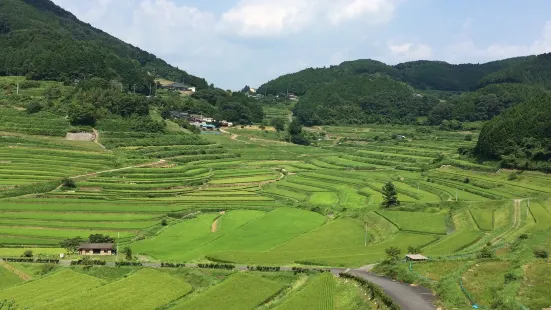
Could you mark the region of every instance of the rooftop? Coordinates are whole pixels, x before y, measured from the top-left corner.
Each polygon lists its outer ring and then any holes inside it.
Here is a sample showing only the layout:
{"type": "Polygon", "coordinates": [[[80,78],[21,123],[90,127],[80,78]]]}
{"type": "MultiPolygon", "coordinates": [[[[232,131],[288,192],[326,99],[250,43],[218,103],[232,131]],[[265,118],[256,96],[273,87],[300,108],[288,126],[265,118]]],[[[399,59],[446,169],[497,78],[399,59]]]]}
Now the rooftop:
{"type": "Polygon", "coordinates": [[[84,243],[79,246],[79,250],[82,249],[96,249],[107,250],[111,250],[114,248],[114,244],[112,243],[84,243]]]}
{"type": "Polygon", "coordinates": [[[428,258],[420,254],[409,254],[405,256],[408,258],[414,260],[428,260],[428,258]]]}

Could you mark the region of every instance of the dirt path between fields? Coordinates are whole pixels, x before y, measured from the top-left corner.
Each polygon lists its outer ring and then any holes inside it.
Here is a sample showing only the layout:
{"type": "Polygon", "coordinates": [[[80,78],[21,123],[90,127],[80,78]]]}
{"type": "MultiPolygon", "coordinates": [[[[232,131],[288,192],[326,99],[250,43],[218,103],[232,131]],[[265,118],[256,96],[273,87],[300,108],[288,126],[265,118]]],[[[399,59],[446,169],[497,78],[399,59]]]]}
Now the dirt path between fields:
{"type": "Polygon", "coordinates": [[[28,281],[32,279],[32,276],[21,271],[10,265],[6,262],[4,260],[0,260],[0,265],[1,265],[6,269],[12,272],[18,276],[20,278],[25,281],[28,281]]]}
{"type": "Polygon", "coordinates": [[[93,142],[97,144],[105,151],[109,151],[106,147],[99,142],[99,139],[100,135],[98,131],[94,128],[92,128],[94,136],[93,142]]]}
{"type": "Polygon", "coordinates": [[[521,226],[521,205],[522,199],[515,199],[514,202],[514,212],[512,226],[508,229],[496,237],[492,240],[489,242],[493,245],[502,240],[521,226]]]}

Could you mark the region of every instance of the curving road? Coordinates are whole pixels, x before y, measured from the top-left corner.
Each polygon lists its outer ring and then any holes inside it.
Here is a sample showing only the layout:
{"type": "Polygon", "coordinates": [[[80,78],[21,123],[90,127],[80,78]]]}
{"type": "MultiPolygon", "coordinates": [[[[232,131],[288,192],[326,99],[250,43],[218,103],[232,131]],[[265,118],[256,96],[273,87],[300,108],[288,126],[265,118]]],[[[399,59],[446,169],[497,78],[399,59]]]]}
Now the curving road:
{"type": "Polygon", "coordinates": [[[386,294],[394,300],[394,302],[400,306],[402,310],[435,310],[436,308],[433,303],[435,298],[431,291],[423,287],[410,285],[392,280],[388,278],[375,275],[371,273],[361,270],[350,270],[346,273],[359,277],[375,284],[382,288],[386,294]]]}

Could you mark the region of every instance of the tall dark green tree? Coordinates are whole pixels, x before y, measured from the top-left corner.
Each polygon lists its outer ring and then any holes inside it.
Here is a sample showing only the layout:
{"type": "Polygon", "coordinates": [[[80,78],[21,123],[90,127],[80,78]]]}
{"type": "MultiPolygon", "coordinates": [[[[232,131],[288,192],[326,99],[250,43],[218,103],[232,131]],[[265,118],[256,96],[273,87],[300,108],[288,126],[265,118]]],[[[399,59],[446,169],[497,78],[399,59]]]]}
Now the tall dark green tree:
{"type": "Polygon", "coordinates": [[[398,199],[397,193],[395,185],[391,182],[388,182],[383,186],[382,191],[383,199],[382,206],[385,208],[389,208],[391,207],[400,205],[400,201],[398,199]]]}

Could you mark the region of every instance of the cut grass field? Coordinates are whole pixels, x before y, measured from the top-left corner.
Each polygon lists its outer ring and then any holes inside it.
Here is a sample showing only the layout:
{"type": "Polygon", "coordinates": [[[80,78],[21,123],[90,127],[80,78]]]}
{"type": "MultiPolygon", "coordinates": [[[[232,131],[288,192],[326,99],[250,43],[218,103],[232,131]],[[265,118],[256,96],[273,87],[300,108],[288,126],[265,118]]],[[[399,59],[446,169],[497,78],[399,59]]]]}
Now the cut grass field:
{"type": "Polygon", "coordinates": [[[220,284],[212,288],[188,301],[181,302],[171,309],[194,310],[226,309],[230,310],[253,309],[260,305],[265,301],[279,292],[284,287],[279,283],[268,280],[255,275],[239,274],[235,274],[220,284]]]}

